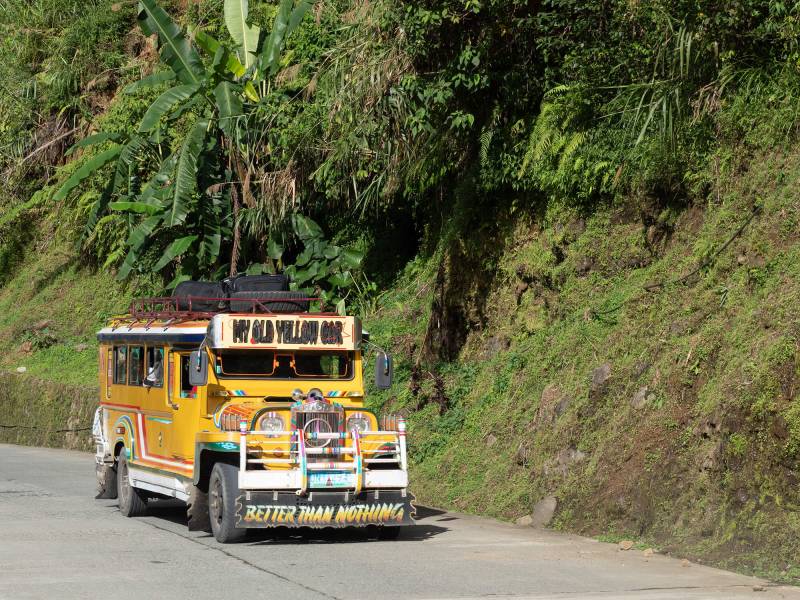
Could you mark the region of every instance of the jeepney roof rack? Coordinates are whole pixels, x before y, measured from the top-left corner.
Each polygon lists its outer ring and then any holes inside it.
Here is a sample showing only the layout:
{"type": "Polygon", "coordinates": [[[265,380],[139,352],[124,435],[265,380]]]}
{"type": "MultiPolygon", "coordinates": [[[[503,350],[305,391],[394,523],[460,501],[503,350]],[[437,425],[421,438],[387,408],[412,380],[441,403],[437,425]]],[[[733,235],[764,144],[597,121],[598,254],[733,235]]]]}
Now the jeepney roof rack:
{"type": "Polygon", "coordinates": [[[265,292],[254,297],[241,298],[239,293],[234,297],[170,296],[133,299],[127,314],[137,320],[171,320],[174,324],[187,321],[209,319],[218,314],[276,314],[309,313],[310,302],[320,302],[320,310],[312,313],[322,315],[333,315],[337,313],[325,310],[324,301],[318,297],[310,297],[298,292],[265,292]]]}

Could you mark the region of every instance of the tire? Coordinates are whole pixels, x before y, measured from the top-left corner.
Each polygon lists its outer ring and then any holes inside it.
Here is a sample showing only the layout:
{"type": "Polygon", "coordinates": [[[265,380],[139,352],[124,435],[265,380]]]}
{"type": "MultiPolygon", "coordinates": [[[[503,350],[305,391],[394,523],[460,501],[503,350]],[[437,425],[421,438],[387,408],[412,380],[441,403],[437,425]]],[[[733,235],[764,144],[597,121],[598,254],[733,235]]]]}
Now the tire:
{"type": "Polygon", "coordinates": [[[118,458],[117,467],[117,493],[120,512],[127,517],[134,517],[146,515],[147,506],[146,499],[144,495],[141,491],[130,485],[129,472],[127,461],[127,451],[123,448],[118,458]]]}
{"type": "Polygon", "coordinates": [[[398,539],[401,531],[401,527],[397,526],[379,526],[378,539],[382,541],[389,541],[398,539]]]}
{"type": "Polygon", "coordinates": [[[307,312],[309,308],[309,301],[306,293],[294,291],[239,291],[231,294],[230,306],[231,312],[253,313],[262,313],[266,312],[279,313],[286,313],[307,312]]]}
{"type": "Polygon", "coordinates": [[[213,535],[218,542],[226,544],[240,542],[245,538],[247,529],[236,529],[236,499],[239,494],[238,481],[238,470],[235,466],[225,463],[215,463],[210,476],[208,497],[209,503],[209,518],[213,535]]]}

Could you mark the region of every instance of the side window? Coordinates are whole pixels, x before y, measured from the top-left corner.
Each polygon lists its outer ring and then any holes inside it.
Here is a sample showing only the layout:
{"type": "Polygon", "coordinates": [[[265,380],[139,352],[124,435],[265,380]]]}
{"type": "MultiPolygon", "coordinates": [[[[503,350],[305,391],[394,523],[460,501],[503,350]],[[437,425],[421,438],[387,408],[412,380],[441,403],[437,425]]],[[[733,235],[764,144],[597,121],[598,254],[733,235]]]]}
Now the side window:
{"type": "Polygon", "coordinates": [[[193,398],[197,397],[197,393],[196,388],[190,385],[189,380],[190,359],[190,355],[180,355],[180,382],[181,386],[180,391],[180,396],[184,398],[193,398]]]}
{"type": "Polygon", "coordinates": [[[164,369],[164,350],[160,347],[147,347],[146,352],[146,379],[145,383],[154,387],[163,387],[164,369]]]}
{"type": "Polygon", "coordinates": [[[127,369],[127,346],[118,346],[114,348],[114,384],[124,385],[126,383],[127,369]]]}
{"type": "Polygon", "coordinates": [[[144,348],[141,346],[131,346],[129,349],[129,374],[128,383],[132,386],[138,386],[142,385],[144,374],[144,348]]]}

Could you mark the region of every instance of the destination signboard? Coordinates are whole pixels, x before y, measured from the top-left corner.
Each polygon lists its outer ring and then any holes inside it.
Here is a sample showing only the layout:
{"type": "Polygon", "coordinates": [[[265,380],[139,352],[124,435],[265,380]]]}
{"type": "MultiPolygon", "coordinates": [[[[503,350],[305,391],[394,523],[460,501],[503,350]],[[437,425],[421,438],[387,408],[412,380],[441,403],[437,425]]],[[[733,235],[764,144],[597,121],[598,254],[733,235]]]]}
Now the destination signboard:
{"type": "Polygon", "coordinates": [[[208,334],[210,344],[214,348],[254,348],[288,350],[308,349],[331,350],[360,350],[361,334],[361,326],[359,318],[330,315],[256,315],[250,316],[221,314],[213,317],[208,334]]]}

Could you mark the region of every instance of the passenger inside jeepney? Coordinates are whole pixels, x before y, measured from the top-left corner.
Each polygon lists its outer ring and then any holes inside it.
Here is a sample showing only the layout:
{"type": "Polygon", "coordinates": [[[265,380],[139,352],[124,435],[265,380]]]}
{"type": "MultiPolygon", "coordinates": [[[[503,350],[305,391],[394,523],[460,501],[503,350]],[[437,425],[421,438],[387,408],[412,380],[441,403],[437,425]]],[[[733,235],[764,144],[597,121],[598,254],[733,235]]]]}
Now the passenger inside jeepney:
{"type": "Polygon", "coordinates": [[[146,378],[143,383],[148,387],[163,387],[163,348],[147,347],[146,360],[148,369],[146,378]]]}
{"type": "Polygon", "coordinates": [[[191,385],[189,377],[190,371],[190,355],[180,355],[180,383],[181,385],[180,396],[184,398],[197,398],[197,387],[191,385]]]}

